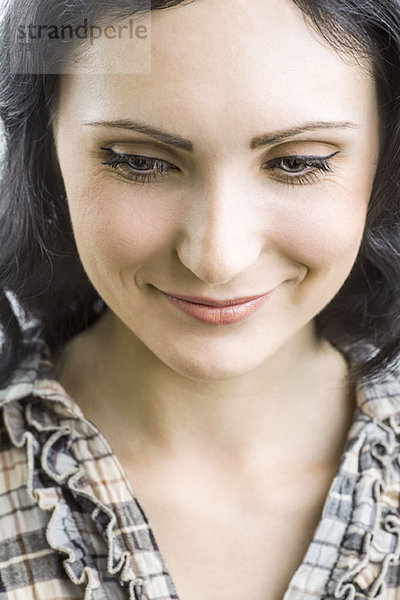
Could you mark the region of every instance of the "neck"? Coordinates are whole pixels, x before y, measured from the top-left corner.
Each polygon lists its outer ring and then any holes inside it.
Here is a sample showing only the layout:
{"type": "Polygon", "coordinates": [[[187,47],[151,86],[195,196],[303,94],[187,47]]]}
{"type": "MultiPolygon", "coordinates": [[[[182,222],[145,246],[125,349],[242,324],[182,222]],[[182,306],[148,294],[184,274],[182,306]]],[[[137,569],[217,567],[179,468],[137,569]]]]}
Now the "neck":
{"type": "Polygon", "coordinates": [[[131,453],[138,449],[183,457],[190,462],[194,456],[209,456],[233,464],[264,461],[265,457],[314,463],[336,462],[341,453],[354,408],[347,382],[347,366],[343,356],[328,342],[316,339],[313,323],[303,329],[258,368],[234,378],[218,381],[201,381],[182,376],[163,363],[140,342],[112,313],[108,312],[92,327],[72,340],[55,360],[56,370],[63,386],[78,403],[87,417],[100,427],[114,448],[124,438],[124,451],[131,453]]]}

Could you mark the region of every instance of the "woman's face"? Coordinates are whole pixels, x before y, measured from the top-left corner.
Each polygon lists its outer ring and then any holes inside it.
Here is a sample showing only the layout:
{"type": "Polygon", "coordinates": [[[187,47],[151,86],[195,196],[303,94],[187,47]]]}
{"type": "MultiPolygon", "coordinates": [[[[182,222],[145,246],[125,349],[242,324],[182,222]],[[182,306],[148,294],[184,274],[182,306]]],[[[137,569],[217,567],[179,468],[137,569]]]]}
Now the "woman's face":
{"type": "MultiPolygon", "coordinates": [[[[242,374],[260,365],[285,345],[311,331],[313,319],[340,290],[354,263],[361,242],[378,153],[377,101],[375,83],[366,70],[337,53],[304,23],[303,16],[290,0],[204,0],[152,13],[152,67],[149,75],[62,75],[60,103],[54,134],[80,260],[93,284],[133,340],[148,347],[162,362],[181,374],[200,379],[221,379],[242,374]],[[174,303],[164,293],[227,301],[273,291],[251,314],[238,311],[241,320],[231,321],[232,309],[219,310],[192,306],[197,316],[187,313],[188,302],[174,303]],[[128,127],[92,123],[131,120],[159,131],[151,134],[128,127]],[[113,167],[106,164],[122,154],[134,155],[113,167]]],[[[130,39],[115,42],[122,61],[130,61],[130,39]]],[[[99,39],[87,55],[95,60],[103,42],[99,39]]]]}

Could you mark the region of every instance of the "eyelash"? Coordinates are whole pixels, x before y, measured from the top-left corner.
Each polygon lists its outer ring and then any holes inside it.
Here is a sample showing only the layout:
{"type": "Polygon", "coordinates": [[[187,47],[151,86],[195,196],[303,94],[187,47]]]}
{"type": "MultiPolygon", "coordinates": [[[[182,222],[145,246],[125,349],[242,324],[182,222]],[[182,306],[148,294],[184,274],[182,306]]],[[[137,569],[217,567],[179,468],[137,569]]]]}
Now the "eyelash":
{"type": "Polygon", "coordinates": [[[136,171],[128,176],[125,175],[126,178],[134,182],[149,183],[156,181],[165,176],[167,171],[177,169],[175,167],[166,161],[161,159],[157,159],[141,155],[131,155],[117,152],[109,148],[101,147],[101,149],[109,152],[113,155],[110,161],[104,162],[101,164],[107,165],[116,170],[121,165],[129,165],[132,169],[136,169],[130,164],[138,160],[148,161],[154,164],[156,168],[145,173],[136,171]],[[170,168],[166,169],[165,165],[170,165],[170,168]]]}
{"type": "MultiPolygon", "coordinates": [[[[115,170],[122,165],[127,165],[134,170],[131,174],[122,176],[135,183],[139,182],[148,184],[159,180],[167,175],[169,171],[178,169],[167,161],[140,155],[132,155],[118,152],[109,148],[101,147],[101,149],[107,151],[113,155],[110,161],[101,163],[110,167],[115,170]],[[136,170],[132,163],[139,161],[147,161],[153,165],[153,168],[143,172],[136,170]]],[[[278,181],[295,185],[301,185],[314,183],[320,179],[320,174],[334,171],[329,159],[338,154],[339,150],[335,152],[325,157],[315,156],[302,156],[298,155],[274,158],[264,163],[262,169],[273,171],[279,168],[283,171],[282,165],[286,162],[291,163],[292,169],[303,165],[303,169],[310,168],[316,169],[299,175],[280,175],[278,181]]]]}
{"type": "Polygon", "coordinates": [[[283,172],[282,164],[286,162],[295,163],[295,166],[302,166],[305,168],[311,168],[316,169],[313,171],[307,171],[307,172],[297,176],[289,175],[280,175],[278,180],[284,183],[288,183],[292,185],[299,185],[312,184],[320,179],[320,174],[324,173],[333,172],[333,168],[329,160],[340,152],[337,151],[325,157],[315,156],[303,156],[299,155],[283,157],[279,157],[266,162],[267,168],[272,171],[280,166],[283,172]]]}

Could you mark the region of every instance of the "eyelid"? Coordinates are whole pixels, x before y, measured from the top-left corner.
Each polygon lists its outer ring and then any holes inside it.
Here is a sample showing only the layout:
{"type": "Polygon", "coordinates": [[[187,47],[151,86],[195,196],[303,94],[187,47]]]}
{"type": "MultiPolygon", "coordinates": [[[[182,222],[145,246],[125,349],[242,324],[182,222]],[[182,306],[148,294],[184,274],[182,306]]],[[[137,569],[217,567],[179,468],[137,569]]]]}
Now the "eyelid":
{"type": "MultiPolygon", "coordinates": [[[[178,157],[161,148],[155,148],[152,144],[148,143],[145,144],[137,142],[138,146],[138,151],[134,150],[126,151],[120,151],[110,147],[112,145],[118,143],[114,142],[107,145],[101,146],[99,150],[104,150],[115,154],[115,155],[135,158],[139,156],[146,158],[163,161],[170,162],[183,170],[187,170],[182,164],[178,157]]],[[[298,154],[295,150],[294,152],[286,151],[282,148],[279,153],[279,147],[284,144],[280,144],[280,145],[272,149],[273,155],[270,159],[277,158],[289,158],[293,157],[307,159],[328,159],[339,153],[341,151],[337,150],[327,155],[320,154],[306,153],[298,154]]],[[[310,143],[310,140],[304,140],[304,143],[310,143]]],[[[135,142],[130,142],[129,145],[134,146],[135,142]]],[[[267,160],[264,155],[263,162],[264,164],[267,160]]]]}
{"type": "MultiPolygon", "coordinates": [[[[271,178],[282,183],[294,183],[299,184],[306,183],[310,183],[310,180],[316,181],[325,174],[333,171],[330,159],[339,154],[339,150],[324,156],[312,154],[289,154],[277,156],[265,161],[262,165],[262,170],[268,171],[272,174],[277,174],[271,178]],[[296,162],[301,166],[304,162],[304,168],[300,171],[293,171],[287,170],[278,164],[282,162],[290,160],[296,162]]],[[[112,155],[111,161],[101,163],[113,167],[129,164],[130,159],[133,161],[143,159],[155,164],[161,165],[161,168],[143,170],[137,169],[131,165],[134,175],[131,177],[126,177],[127,180],[142,181],[153,179],[153,182],[164,177],[172,171],[178,171],[181,169],[169,161],[158,157],[139,154],[133,154],[119,151],[109,147],[102,146],[100,149],[105,151],[112,155]]]]}
{"type": "Polygon", "coordinates": [[[331,168],[331,164],[330,159],[340,153],[340,151],[336,151],[328,155],[323,156],[317,155],[302,155],[290,154],[282,156],[277,156],[264,161],[261,168],[265,170],[267,165],[277,165],[279,162],[292,160],[298,162],[299,164],[304,163],[306,167],[313,167],[318,168],[318,164],[319,165],[325,164],[331,168]]]}
{"type": "MultiPolygon", "coordinates": [[[[337,150],[342,151],[346,148],[349,139],[341,137],[328,139],[325,136],[320,139],[314,135],[303,138],[295,138],[278,143],[267,150],[267,153],[276,154],[280,153],[295,154],[297,153],[299,148],[304,149],[312,148],[314,149],[317,147],[327,149],[331,148],[333,152],[337,150]]],[[[307,151],[302,154],[309,154],[307,151]]],[[[313,150],[310,155],[314,153],[313,150]]]]}
{"type": "MultiPolygon", "coordinates": [[[[274,157],[269,160],[284,159],[288,159],[292,158],[300,161],[302,160],[306,161],[315,160],[327,160],[339,154],[341,152],[338,150],[328,155],[314,154],[298,154],[296,153],[280,154],[274,157]]],[[[268,162],[267,160],[263,162],[268,162]]]]}
{"type": "MultiPolygon", "coordinates": [[[[163,148],[160,148],[149,143],[129,142],[129,151],[117,150],[111,147],[112,145],[121,146],[122,143],[113,142],[108,145],[106,144],[100,147],[100,151],[107,151],[116,155],[135,158],[139,156],[146,158],[168,162],[184,170],[182,163],[176,155],[172,152],[170,153],[163,148]]],[[[125,146],[128,143],[124,142],[125,146]]]]}
{"type": "Polygon", "coordinates": [[[119,176],[123,177],[127,181],[143,184],[159,182],[172,172],[180,169],[168,161],[163,159],[137,154],[133,154],[121,153],[110,148],[102,147],[100,149],[107,151],[111,156],[110,160],[102,163],[104,165],[114,169],[117,173],[117,168],[128,164],[132,169],[130,175],[124,175],[119,172],[119,176]],[[138,160],[143,160],[158,166],[156,168],[142,169],[135,169],[131,163],[138,160]]]}
{"type": "Polygon", "coordinates": [[[316,183],[323,180],[325,174],[335,172],[330,159],[334,156],[340,153],[340,151],[336,151],[326,156],[304,155],[295,155],[279,156],[265,161],[262,166],[262,170],[269,171],[273,176],[277,170],[277,174],[270,179],[282,184],[301,185],[316,183]],[[304,169],[301,171],[295,171],[291,172],[279,167],[280,162],[292,160],[300,165],[304,164],[304,169]]]}

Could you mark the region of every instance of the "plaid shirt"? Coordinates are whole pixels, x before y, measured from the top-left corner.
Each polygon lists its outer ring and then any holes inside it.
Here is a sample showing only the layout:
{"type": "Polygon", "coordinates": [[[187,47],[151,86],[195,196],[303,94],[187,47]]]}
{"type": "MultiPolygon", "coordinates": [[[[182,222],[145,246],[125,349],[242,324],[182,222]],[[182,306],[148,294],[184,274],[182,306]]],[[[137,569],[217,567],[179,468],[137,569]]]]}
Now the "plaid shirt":
{"type": "MultiPolygon", "coordinates": [[[[24,356],[6,386],[0,390],[1,423],[0,468],[0,599],[19,600],[140,600],[178,600],[177,591],[144,512],[125,473],[104,437],[84,415],[57,380],[48,349],[41,337],[39,322],[33,321],[25,325],[24,356]]],[[[400,463],[400,372],[383,372],[373,385],[360,381],[356,388],[357,406],[337,473],[332,481],[319,522],[305,556],[293,575],[283,600],[304,600],[329,599],[356,600],[377,598],[400,600],[400,463]]]]}

